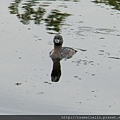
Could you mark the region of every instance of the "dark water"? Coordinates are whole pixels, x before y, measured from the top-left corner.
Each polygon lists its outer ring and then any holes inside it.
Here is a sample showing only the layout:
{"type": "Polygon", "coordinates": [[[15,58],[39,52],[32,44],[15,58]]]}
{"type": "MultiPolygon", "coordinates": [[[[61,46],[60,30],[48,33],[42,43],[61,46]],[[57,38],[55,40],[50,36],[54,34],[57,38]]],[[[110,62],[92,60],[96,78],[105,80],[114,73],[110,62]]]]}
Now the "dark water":
{"type": "Polygon", "coordinates": [[[0,75],[0,89],[0,113],[3,114],[81,114],[119,114],[120,108],[119,102],[120,98],[119,92],[120,76],[119,72],[120,60],[120,24],[120,4],[119,0],[48,0],[8,0],[8,2],[4,1],[1,2],[0,6],[2,10],[0,13],[0,43],[0,75]],[[51,81],[52,62],[49,56],[49,52],[53,49],[53,38],[56,33],[59,33],[63,36],[64,40],[63,46],[71,47],[77,50],[77,52],[70,60],[61,60],[61,76],[59,82],[55,83],[51,81]]]}

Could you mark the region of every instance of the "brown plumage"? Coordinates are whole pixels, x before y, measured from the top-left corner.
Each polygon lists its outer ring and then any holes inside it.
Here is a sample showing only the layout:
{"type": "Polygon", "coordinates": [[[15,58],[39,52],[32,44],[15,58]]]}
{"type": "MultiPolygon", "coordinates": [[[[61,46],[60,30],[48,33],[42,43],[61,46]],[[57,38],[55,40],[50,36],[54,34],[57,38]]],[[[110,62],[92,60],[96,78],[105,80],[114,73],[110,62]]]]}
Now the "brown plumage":
{"type": "Polygon", "coordinates": [[[51,50],[49,54],[51,58],[53,61],[58,60],[62,60],[63,58],[68,59],[72,57],[77,51],[72,48],[68,47],[62,47],[63,41],[63,37],[61,35],[57,34],[54,38],[53,40],[54,44],[54,49],[52,51],[51,50]]]}

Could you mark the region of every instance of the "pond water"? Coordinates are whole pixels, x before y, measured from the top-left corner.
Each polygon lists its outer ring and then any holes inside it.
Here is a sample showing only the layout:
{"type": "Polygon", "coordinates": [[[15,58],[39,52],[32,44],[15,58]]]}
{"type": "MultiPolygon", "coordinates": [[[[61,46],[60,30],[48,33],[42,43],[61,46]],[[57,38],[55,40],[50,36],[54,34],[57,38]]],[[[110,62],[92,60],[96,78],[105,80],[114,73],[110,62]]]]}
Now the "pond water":
{"type": "Polygon", "coordinates": [[[49,115],[74,114],[78,115],[111,114],[119,114],[120,108],[120,93],[119,95],[120,87],[119,88],[120,80],[120,48],[120,2],[116,0],[115,1],[105,0],[47,0],[8,0],[6,1],[1,1],[0,7],[1,9],[0,14],[0,60],[0,114],[15,114],[22,115],[26,114],[31,115],[49,115]],[[56,33],[59,33],[63,36],[64,40],[63,46],[71,47],[77,50],[77,53],[70,59],[61,61],[61,76],[59,82],[51,82],[51,73],[53,65],[52,61],[49,56],[49,52],[53,49],[53,38],[56,33]]]}

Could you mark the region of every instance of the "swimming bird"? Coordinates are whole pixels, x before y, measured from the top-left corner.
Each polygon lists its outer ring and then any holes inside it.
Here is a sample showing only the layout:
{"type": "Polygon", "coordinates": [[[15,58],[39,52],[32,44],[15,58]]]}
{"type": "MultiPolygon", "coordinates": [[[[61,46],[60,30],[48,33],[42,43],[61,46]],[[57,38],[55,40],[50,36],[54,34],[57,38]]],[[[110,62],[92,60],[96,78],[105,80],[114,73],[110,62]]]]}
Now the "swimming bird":
{"type": "Polygon", "coordinates": [[[52,82],[58,82],[61,76],[61,66],[60,62],[63,58],[68,59],[72,57],[77,51],[72,48],[68,47],[62,47],[63,41],[63,37],[61,35],[57,34],[58,35],[55,35],[53,40],[54,44],[54,49],[51,51],[50,51],[49,55],[51,58],[53,62],[53,67],[51,75],[51,78],[52,82]]]}
{"type": "Polygon", "coordinates": [[[72,57],[77,51],[72,48],[68,47],[62,47],[63,41],[63,37],[61,35],[57,34],[58,35],[55,35],[53,40],[54,44],[54,49],[51,51],[50,51],[49,55],[53,61],[60,60],[64,59],[62,58],[68,59],[72,57]]]}

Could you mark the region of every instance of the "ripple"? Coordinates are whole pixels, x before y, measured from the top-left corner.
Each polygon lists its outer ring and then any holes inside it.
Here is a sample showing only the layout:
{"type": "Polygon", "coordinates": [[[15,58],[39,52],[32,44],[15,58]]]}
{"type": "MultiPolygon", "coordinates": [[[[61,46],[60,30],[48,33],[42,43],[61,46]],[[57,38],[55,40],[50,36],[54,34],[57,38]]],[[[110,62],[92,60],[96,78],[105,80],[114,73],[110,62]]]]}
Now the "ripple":
{"type": "Polygon", "coordinates": [[[120,59],[119,57],[109,57],[107,58],[116,59],[120,59]]]}
{"type": "Polygon", "coordinates": [[[83,51],[87,51],[88,50],[77,48],[75,49],[85,52],[83,51]]]}
{"type": "MultiPolygon", "coordinates": [[[[77,35],[86,36],[88,32],[89,35],[89,33],[100,34],[111,35],[120,36],[119,31],[115,29],[103,28],[97,28],[86,26],[82,26],[78,28],[78,32],[77,30],[76,33],[77,35]]],[[[104,38],[99,38],[102,39],[106,39],[104,38]]]]}
{"type": "Polygon", "coordinates": [[[85,65],[89,65],[87,64],[94,65],[93,62],[94,61],[91,61],[79,59],[80,60],[74,61],[71,62],[75,63],[78,67],[80,64],[85,65]]]}
{"type": "Polygon", "coordinates": [[[44,92],[39,92],[36,94],[40,95],[44,94],[44,92]]]}

